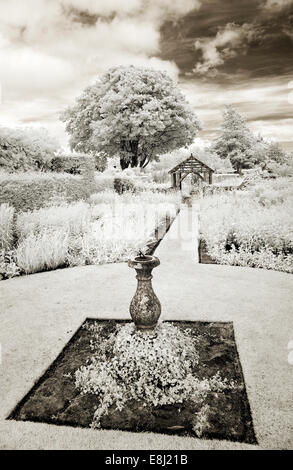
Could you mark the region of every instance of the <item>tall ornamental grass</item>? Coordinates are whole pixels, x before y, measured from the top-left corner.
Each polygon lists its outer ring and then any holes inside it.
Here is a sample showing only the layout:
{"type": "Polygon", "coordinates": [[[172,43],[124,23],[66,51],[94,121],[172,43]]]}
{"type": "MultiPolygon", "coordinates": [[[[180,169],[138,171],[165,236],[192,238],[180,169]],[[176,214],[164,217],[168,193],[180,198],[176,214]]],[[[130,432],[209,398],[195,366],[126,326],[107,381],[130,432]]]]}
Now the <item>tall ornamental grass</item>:
{"type": "Polygon", "coordinates": [[[139,205],[154,204],[160,203],[161,204],[173,204],[177,206],[181,203],[181,197],[180,192],[176,191],[164,192],[158,192],[150,190],[142,191],[136,194],[130,192],[126,192],[120,195],[111,190],[107,190],[97,193],[93,194],[90,198],[90,203],[94,205],[103,204],[135,204],[139,205]]]}
{"type": "Polygon", "coordinates": [[[7,250],[11,249],[13,241],[13,224],[14,208],[6,204],[0,204],[0,249],[7,250]]]}
{"type": "Polygon", "coordinates": [[[71,234],[81,234],[87,231],[91,223],[92,215],[91,207],[86,202],[77,202],[77,203],[54,206],[33,211],[23,212],[18,215],[17,220],[16,227],[19,238],[22,239],[26,238],[28,235],[41,233],[47,230],[62,230],[71,234]]]}
{"type": "Polygon", "coordinates": [[[35,234],[36,233],[29,233],[29,235],[21,241],[16,249],[16,254],[17,264],[22,271],[26,274],[34,273],[49,270],[55,269],[59,267],[63,267],[67,265],[68,247],[68,241],[69,237],[67,232],[57,230],[53,231],[45,230],[43,232],[35,234]]]}
{"type": "Polygon", "coordinates": [[[125,261],[140,250],[144,251],[152,233],[162,220],[167,216],[173,218],[180,203],[180,195],[156,193],[149,191],[142,192],[136,195],[125,193],[120,196],[110,191],[96,194],[91,197],[92,209],[95,219],[92,224],[92,229],[88,231],[81,237],[71,238],[69,261],[71,265],[90,264],[98,264],[125,261]]]}
{"type": "MultiPolygon", "coordinates": [[[[124,261],[135,254],[140,250],[145,250],[151,235],[159,224],[167,215],[171,218],[175,216],[178,207],[180,203],[180,195],[173,193],[156,193],[152,191],[143,191],[137,194],[125,193],[120,196],[112,190],[107,190],[92,196],[89,203],[83,202],[68,204],[64,203],[32,211],[18,213],[16,224],[16,232],[18,239],[18,243],[14,251],[14,258],[20,271],[27,274],[69,266],[75,266],[89,264],[98,264],[124,261]]],[[[8,273],[8,267],[6,262],[5,269],[8,273]]]]}

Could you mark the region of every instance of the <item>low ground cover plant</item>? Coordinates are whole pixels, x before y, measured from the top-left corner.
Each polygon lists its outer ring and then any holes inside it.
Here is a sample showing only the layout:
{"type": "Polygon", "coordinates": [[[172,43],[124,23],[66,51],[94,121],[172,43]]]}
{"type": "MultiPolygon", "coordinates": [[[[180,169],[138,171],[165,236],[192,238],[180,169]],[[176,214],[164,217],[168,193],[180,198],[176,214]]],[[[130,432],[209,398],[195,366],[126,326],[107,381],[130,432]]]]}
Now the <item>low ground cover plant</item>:
{"type": "Polygon", "coordinates": [[[293,273],[293,201],[292,178],[280,178],[275,180],[269,180],[253,185],[242,191],[225,192],[208,196],[202,199],[201,206],[201,222],[200,229],[202,238],[206,243],[208,253],[216,262],[223,264],[256,267],[293,273]]]}
{"type": "Polygon", "coordinates": [[[91,343],[93,355],[88,364],[80,367],[75,373],[75,384],[82,394],[96,396],[96,410],[93,417],[92,427],[99,428],[103,417],[109,414],[110,408],[121,410],[134,404],[138,407],[144,407],[150,415],[153,408],[174,405],[185,407],[195,404],[199,409],[198,416],[193,418],[193,431],[198,437],[202,436],[204,420],[208,415],[208,408],[205,404],[205,400],[209,392],[213,391],[217,393],[235,390],[238,385],[232,380],[221,378],[219,371],[211,377],[201,378],[195,375],[193,370],[197,368],[199,360],[197,349],[199,337],[191,334],[188,329],[184,330],[169,323],[159,323],[150,334],[137,330],[133,322],[125,325],[116,325],[106,340],[101,341],[101,326],[95,327],[95,336],[91,343]]]}

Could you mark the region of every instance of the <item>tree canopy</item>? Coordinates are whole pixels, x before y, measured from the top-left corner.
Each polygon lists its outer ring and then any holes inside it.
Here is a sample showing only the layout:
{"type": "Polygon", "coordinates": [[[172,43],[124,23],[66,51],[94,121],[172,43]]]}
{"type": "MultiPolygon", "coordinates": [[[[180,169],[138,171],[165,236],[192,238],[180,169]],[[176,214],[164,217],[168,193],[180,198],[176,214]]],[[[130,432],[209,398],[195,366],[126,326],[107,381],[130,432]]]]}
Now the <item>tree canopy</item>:
{"type": "Polygon", "coordinates": [[[49,168],[51,161],[54,156],[55,152],[59,149],[59,145],[58,141],[50,136],[46,129],[42,128],[37,129],[29,128],[12,128],[0,127],[0,167],[10,171],[44,170],[49,168]]]}
{"type": "Polygon", "coordinates": [[[60,118],[66,123],[66,129],[70,136],[70,145],[72,150],[89,153],[103,152],[109,157],[119,154],[122,169],[133,167],[145,167],[149,161],[157,159],[159,155],[164,154],[180,147],[191,144],[201,126],[195,114],[176,85],[166,73],[148,68],[129,66],[112,67],[92,85],[88,86],[76,100],[75,104],[67,109],[60,118]]]}
{"type": "Polygon", "coordinates": [[[267,158],[268,162],[273,161],[279,164],[284,164],[286,163],[288,159],[288,155],[284,152],[279,143],[275,142],[271,142],[268,146],[267,154],[267,158]]]}
{"type": "Polygon", "coordinates": [[[255,161],[254,147],[255,139],[253,135],[246,125],[244,119],[233,107],[228,106],[223,113],[222,133],[215,142],[213,148],[216,153],[222,158],[229,158],[234,168],[240,173],[244,166],[251,166],[255,161]]]}

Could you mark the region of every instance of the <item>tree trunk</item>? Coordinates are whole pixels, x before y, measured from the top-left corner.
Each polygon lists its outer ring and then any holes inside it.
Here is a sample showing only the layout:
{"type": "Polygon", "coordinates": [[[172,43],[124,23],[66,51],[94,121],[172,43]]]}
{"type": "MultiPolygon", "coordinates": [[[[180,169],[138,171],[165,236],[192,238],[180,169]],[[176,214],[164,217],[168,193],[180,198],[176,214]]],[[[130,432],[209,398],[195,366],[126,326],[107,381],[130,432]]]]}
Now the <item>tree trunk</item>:
{"type": "Polygon", "coordinates": [[[144,157],[140,160],[139,165],[142,169],[143,168],[145,164],[146,160],[147,162],[147,157],[144,157]]]}
{"type": "Polygon", "coordinates": [[[148,165],[149,161],[147,158],[142,166],[142,168],[144,168],[148,165]]]}
{"type": "Polygon", "coordinates": [[[132,158],[131,163],[131,167],[133,168],[138,166],[138,159],[137,155],[133,155],[132,158]]]}
{"type": "Polygon", "coordinates": [[[242,164],[240,163],[239,162],[236,166],[236,170],[241,177],[243,175],[242,168],[242,164]]]}
{"type": "Polygon", "coordinates": [[[122,158],[120,158],[120,165],[122,170],[123,170],[129,167],[129,162],[127,162],[122,158]]]}
{"type": "Polygon", "coordinates": [[[120,165],[122,170],[123,170],[129,167],[133,168],[138,166],[139,164],[138,151],[138,141],[124,141],[122,142],[121,143],[121,148],[124,152],[124,150],[128,151],[131,155],[131,157],[130,161],[126,162],[123,158],[120,158],[120,165]]]}

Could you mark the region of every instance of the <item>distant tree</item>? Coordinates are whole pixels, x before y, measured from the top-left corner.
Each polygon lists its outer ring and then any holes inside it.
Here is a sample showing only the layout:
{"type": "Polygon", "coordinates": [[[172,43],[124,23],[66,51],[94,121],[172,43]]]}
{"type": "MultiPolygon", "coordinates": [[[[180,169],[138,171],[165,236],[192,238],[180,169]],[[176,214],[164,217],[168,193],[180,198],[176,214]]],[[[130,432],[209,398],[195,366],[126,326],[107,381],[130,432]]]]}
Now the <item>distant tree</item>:
{"type": "Polygon", "coordinates": [[[263,169],[267,168],[266,167],[267,161],[267,156],[269,145],[270,145],[268,141],[264,139],[262,135],[258,134],[255,138],[254,147],[254,157],[255,163],[261,167],[263,169]]]}
{"type": "Polygon", "coordinates": [[[241,173],[244,166],[252,166],[255,162],[255,158],[254,149],[255,139],[253,135],[247,127],[244,119],[233,107],[229,106],[225,110],[223,114],[222,132],[219,138],[215,142],[212,149],[222,158],[228,158],[237,172],[241,173]]]}
{"type": "Polygon", "coordinates": [[[82,95],[78,97],[75,104],[64,112],[61,118],[66,124],[66,129],[70,136],[70,145],[73,150],[89,153],[103,152],[108,158],[118,154],[120,158],[120,164],[122,169],[129,167],[144,167],[151,161],[156,159],[161,155],[191,143],[200,127],[199,121],[193,111],[176,85],[165,73],[148,68],[129,66],[120,66],[112,68],[93,84],[85,89],[82,95]]]}
{"type": "Polygon", "coordinates": [[[275,165],[287,165],[290,159],[289,154],[284,151],[281,147],[279,143],[272,142],[266,141],[263,137],[259,135],[255,141],[254,149],[255,161],[264,169],[270,169],[272,166],[275,167],[275,165]]]}
{"type": "Polygon", "coordinates": [[[218,172],[233,171],[231,161],[227,158],[220,158],[218,154],[214,150],[212,146],[207,146],[204,148],[198,148],[197,144],[195,143],[189,147],[189,151],[196,157],[204,163],[211,167],[214,170],[218,172]]]}
{"type": "Polygon", "coordinates": [[[107,167],[107,156],[102,152],[95,154],[95,167],[96,171],[103,172],[107,167]]]}
{"type": "Polygon", "coordinates": [[[26,128],[10,128],[0,127],[0,168],[2,168],[12,172],[15,171],[44,170],[48,169],[56,151],[60,148],[58,141],[50,136],[47,130],[43,128],[38,129],[26,128]]]}
{"type": "Polygon", "coordinates": [[[268,146],[266,155],[268,163],[273,161],[279,164],[285,164],[288,158],[288,157],[285,151],[281,148],[280,144],[276,142],[271,142],[268,146]]]}

